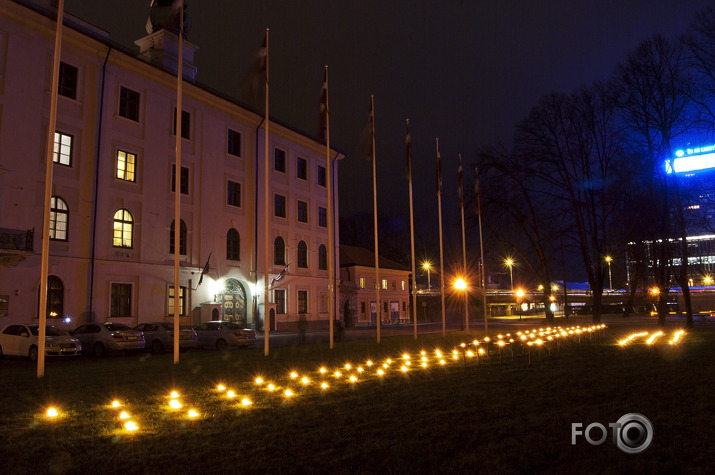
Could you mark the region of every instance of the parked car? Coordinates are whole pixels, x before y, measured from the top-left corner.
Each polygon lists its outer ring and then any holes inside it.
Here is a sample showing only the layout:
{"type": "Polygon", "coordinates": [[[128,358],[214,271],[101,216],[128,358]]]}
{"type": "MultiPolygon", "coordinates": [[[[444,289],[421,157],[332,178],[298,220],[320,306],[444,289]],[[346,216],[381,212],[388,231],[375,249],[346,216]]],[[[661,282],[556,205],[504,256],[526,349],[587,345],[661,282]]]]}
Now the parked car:
{"type": "Polygon", "coordinates": [[[234,322],[226,321],[210,321],[199,325],[194,328],[198,337],[198,345],[201,347],[210,347],[222,350],[232,346],[247,347],[256,345],[256,335],[255,330],[243,328],[242,326],[234,322]]]}
{"type": "MultiPolygon", "coordinates": [[[[170,322],[149,322],[137,325],[134,330],[140,331],[144,334],[145,344],[145,348],[153,353],[160,353],[166,350],[173,350],[174,346],[174,324],[170,322]]],[[[185,350],[198,347],[198,338],[196,332],[191,328],[181,327],[179,333],[179,350],[185,350]]]]}
{"type": "Polygon", "coordinates": [[[145,346],[145,340],[142,332],[135,330],[124,324],[115,322],[106,322],[102,323],[88,323],[80,326],[74,330],[70,331],[70,334],[77,338],[85,349],[85,353],[90,353],[96,356],[100,357],[110,353],[144,350],[145,346]]]}
{"type": "MultiPolygon", "coordinates": [[[[0,356],[6,355],[25,356],[29,357],[32,361],[36,361],[38,356],[38,350],[39,324],[29,323],[31,324],[15,324],[7,326],[0,333],[0,356]]],[[[81,354],[82,348],[81,344],[78,339],[74,338],[66,331],[58,327],[51,325],[46,325],[45,350],[45,356],[75,356],[81,354]]]]}

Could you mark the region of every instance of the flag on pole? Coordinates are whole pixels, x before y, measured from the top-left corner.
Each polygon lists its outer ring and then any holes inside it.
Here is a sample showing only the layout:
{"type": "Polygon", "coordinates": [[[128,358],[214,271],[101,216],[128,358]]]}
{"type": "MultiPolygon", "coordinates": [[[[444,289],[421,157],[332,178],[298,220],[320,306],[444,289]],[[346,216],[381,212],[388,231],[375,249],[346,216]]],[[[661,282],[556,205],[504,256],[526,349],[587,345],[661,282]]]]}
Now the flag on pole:
{"type": "Polygon", "coordinates": [[[406,122],[407,126],[406,137],[406,170],[408,181],[411,177],[411,139],[409,119],[407,119],[406,122]]]}
{"type": "Polygon", "coordinates": [[[460,208],[463,208],[464,204],[463,193],[463,175],[462,158],[460,153],[459,155],[458,178],[458,195],[460,208]]]}
{"type": "Polygon", "coordinates": [[[374,155],[373,151],[374,135],[374,115],[373,102],[371,101],[370,109],[368,118],[362,132],[360,143],[359,152],[362,158],[363,158],[367,161],[372,161],[374,155]]]}
{"type": "Polygon", "coordinates": [[[437,144],[436,167],[436,175],[437,183],[436,181],[437,191],[437,196],[441,195],[442,189],[442,173],[441,158],[438,146],[438,138],[437,140],[437,144]]]}
{"type": "Polygon", "coordinates": [[[203,280],[203,276],[207,274],[209,270],[210,261],[211,255],[211,251],[210,253],[205,264],[201,272],[200,277],[198,284],[200,286],[203,280]]]}
{"type": "Polygon", "coordinates": [[[282,270],[277,276],[272,279],[271,278],[270,288],[273,288],[275,282],[279,281],[284,278],[287,272],[288,268],[291,263],[290,261],[282,270]]]}
{"type": "Polygon", "coordinates": [[[328,73],[327,66],[325,66],[323,83],[321,93],[319,113],[319,128],[318,139],[321,144],[327,144],[328,115],[328,73]]]}

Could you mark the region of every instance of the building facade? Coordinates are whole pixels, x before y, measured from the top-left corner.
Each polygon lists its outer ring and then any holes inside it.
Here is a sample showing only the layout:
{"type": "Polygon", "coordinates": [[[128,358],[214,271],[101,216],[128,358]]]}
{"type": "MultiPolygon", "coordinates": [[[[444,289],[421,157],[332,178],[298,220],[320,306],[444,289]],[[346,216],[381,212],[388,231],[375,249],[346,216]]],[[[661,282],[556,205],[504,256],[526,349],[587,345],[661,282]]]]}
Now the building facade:
{"type": "MultiPolygon", "coordinates": [[[[71,327],[87,321],[117,320],[132,326],[141,322],[170,319],[174,312],[174,252],[180,253],[180,310],[182,326],[208,320],[229,319],[260,328],[266,311],[275,309],[274,329],[297,320],[299,313],[316,322],[328,322],[328,179],[333,183],[332,211],[338,216],[337,165],[342,154],[331,150],[331,176],[327,176],[326,146],[286,126],[271,121],[268,144],[269,170],[264,167],[265,117],[194,82],[193,53],[200,54],[198,46],[185,42],[181,127],[180,183],[175,183],[176,149],[177,60],[178,38],[164,29],[137,40],[139,52],[111,43],[106,33],[66,14],[63,29],[57,116],[54,138],[49,244],[48,318],[69,319],[71,327]],[[180,223],[174,223],[176,186],[180,193],[180,223]],[[264,295],[266,271],[269,279],[283,277],[264,295]],[[270,203],[263,203],[265,172],[268,176],[270,203]],[[265,234],[264,206],[268,206],[269,236],[265,234]],[[179,249],[174,249],[174,232],[179,232],[179,249]]],[[[48,1],[0,0],[0,326],[35,319],[40,314],[39,303],[45,177],[56,13],[48,1]]]]}

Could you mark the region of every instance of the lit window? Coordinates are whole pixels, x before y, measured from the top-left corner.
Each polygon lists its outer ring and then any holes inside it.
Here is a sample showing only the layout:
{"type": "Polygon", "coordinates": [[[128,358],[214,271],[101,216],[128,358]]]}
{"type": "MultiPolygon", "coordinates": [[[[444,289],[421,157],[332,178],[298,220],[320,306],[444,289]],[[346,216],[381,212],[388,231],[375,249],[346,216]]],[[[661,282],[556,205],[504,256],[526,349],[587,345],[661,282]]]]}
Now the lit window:
{"type": "Polygon", "coordinates": [[[133,218],[130,212],[125,209],[120,209],[114,215],[113,238],[113,247],[132,248],[133,230],[133,218]]]}
{"type": "Polygon", "coordinates": [[[359,280],[359,287],[362,289],[364,289],[366,284],[365,279],[364,277],[360,277],[359,280]]]}
{"type": "MultiPolygon", "coordinates": [[[[182,286],[181,285],[179,295],[179,316],[186,316],[186,307],[185,303],[186,287],[182,286]]],[[[168,315],[173,316],[175,311],[174,302],[175,298],[174,297],[174,286],[170,284],[168,291],[168,315]]]]}
{"type": "Polygon", "coordinates": [[[71,166],[73,136],[59,132],[55,132],[54,145],[53,162],[58,163],[62,165],[71,166]]]}
{"type": "Polygon", "coordinates": [[[67,241],[67,237],[69,213],[68,207],[65,201],[61,198],[52,195],[50,203],[50,224],[49,237],[53,240],[67,241]]]}
{"type": "Polygon", "coordinates": [[[136,155],[131,153],[120,150],[118,150],[117,153],[116,178],[127,181],[134,182],[135,180],[136,155]]]}
{"type": "Polygon", "coordinates": [[[382,279],[382,285],[381,287],[383,290],[387,290],[387,281],[386,279],[382,279]]]}

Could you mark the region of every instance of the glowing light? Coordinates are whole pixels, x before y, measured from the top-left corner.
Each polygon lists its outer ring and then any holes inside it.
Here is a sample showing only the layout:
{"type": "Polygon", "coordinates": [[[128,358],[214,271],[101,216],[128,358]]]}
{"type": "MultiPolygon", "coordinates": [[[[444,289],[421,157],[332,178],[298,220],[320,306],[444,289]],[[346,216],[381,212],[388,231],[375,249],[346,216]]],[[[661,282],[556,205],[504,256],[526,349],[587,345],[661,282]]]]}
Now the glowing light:
{"type": "Polygon", "coordinates": [[[362,367],[358,367],[357,369],[358,373],[360,373],[364,372],[364,369],[362,367]]]}
{"type": "Polygon", "coordinates": [[[54,408],[49,408],[46,413],[47,417],[57,417],[58,415],[58,411],[54,408]]]}
{"type": "Polygon", "coordinates": [[[287,397],[291,397],[295,394],[289,389],[286,389],[284,393],[284,396],[287,397]]]}
{"type": "Polygon", "coordinates": [[[422,362],[422,367],[426,368],[428,366],[426,362],[422,362]]]}
{"type": "Polygon", "coordinates": [[[339,378],[343,375],[338,371],[337,370],[334,374],[335,378],[339,378]]]}
{"type": "Polygon", "coordinates": [[[351,369],[351,365],[352,364],[349,363],[345,364],[345,368],[346,370],[350,370],[351,369]]]}
{"type": "Polygon", "coordinates": [[[327,372],[327,369],[325,367],[321,367],[319,370],[320,373],[323,374],[327,372]]]}
{"type": "Polygon", "coordinates": [[[178,398],[179,396],[178,392],[174,391],[172,391],[170,395],[172,399],[173,398],[178,398]]]}
{"type": "Polygon", "coordinates": [[[305,378],[301,378],[303,379],[301,380],[304,385],[306,385],[310,383],[310,381],[307,377],[303,377],[305,378]]]}
{"type": "Polygon", "coordinates": [[[328,383],[326,382],[322,382],[321,384],[321,388],[324,389],[328,389],[329,387],[328,383]]]}
{"type": "Polygon", "coordinates": [[[401,369],[402,372],[407,372],[409,370],[407,366],[402,366],[401,369]]]}
{"type": "Polygon", "coordinates": [[[403,354],[403,359],[405,360],[409,360],[410,358],[411,357],[407,354],[403,354]]]}
{"type": "Polygon", "coordinates": [[[260,385],[261,384],[264,382],[262,378],[260,377],[258,377],[255,379],[255,383],[260,385]]]}
{"type": "Polygon", "coordinates": [[[217,386],[217,390],[220,391],[224,391],[226,389],[224,385],[220,384],[217,386]]]}
{"type": "Polygon", "coordinates": [[[133,422],[132,421],[128,421],[125,425],[125,429],[128,431],[134,431],[138,430],[138,426],[133,422]]]}
{"type": "Polygon", "coordinates": [[[234,398],[236,396],[234,392],[231,390],[230,389],[227,393],[227,397],[230,398],[234,398]]]}
{"type": "Polygon", "coordinates": [[[467,351],[467,353],[466,353],[468,357],[473,357],[474,355],[474,353],[470,350],[471,351],[467,351]]]}
{"type": "Polygon", "coordinates": [[[392,361],[389,357],[386,361],[386,364],[392,364],[392,361]]]}
{"type": "Polygon", "coordinates": [[[243,398],[241,402],[241,404],[245,407],[252,405],[252,401],[251,401],[247,398],[243,398]]]}
{"type": "Polygon", "coordinates": [[[351,382],[353,382],[357,381],[357,377],[353,375],[351,375],[350,378],[349,378],[351,382]]]}
{"type": "Polygon", "coordinates": [[[119,416],[120,419],[126,419],[130,417],[128,413],[123,411],[119,416]]]}
{"type": "Polygon", "coordinates": [[[380,376],[384,375],[386,373],[382,370],[384,369],[378,369],[377,374],[380,376]]]}
{"type": "Polygon", "coordinates": [[[447,362],[443,359],[440,359],[439,362],[440,365],[445,365],[446,363],[447,362]]]}
{"type": "Polygon", "coordinates": [[[182,407],[181,403],[177,400],[176,399],[172,399],[169,404],[171,408],[176,409],[178,409],[182,407]]]}
{"type": "Polygon", "coordinates": [[[479,354],[482,355],[486,352],[485,351],[483,348],[480,348],[478,351],[479,354]]]}
{"type": "Polygon", "coordinates": [[[192,409],[193,410],[189,410],[188,415],[189,418],[195,418],[199,416],[199,415],[196,411],[192,409]]]}
{"type": "Polygon", "coordinates": [[[267,388],[270,391],[274,391],[276,389],[274,385],[273,384],[269,384],[267,388]]]}
{"type": "Polygon", "coordinates": [[[298,374],[295,372],[291,372],[290,375],[291,378],[294,379],[298,377],[298,374]]]}
{"type": "Polygon", "coordinates": [[[673,339],[669,341],[669,344],[674,345],[672,344],[676,344],[681,335],[683,335],[685,332],[682,330],[675,332],[673,339]]]}
{"type": "Polygon", "coordinates": [[[663,333],[662,331],[658,331],[649,337],[648,341],[647,339],[647,344],[651,345],[657,338],[663,335],[663,333]]]}
{"type": "Polygon", "coordinates": [[[369,367],[373,365],[373,362],[370,360],[369,359],[366,363],[367,366],[369,367]]]}
{"type": "Polygon", "coordinates": [[[466,285],[465,281],[461,278],[460,278],[455,281],[454,286],[457,290],[462,290],[466,289],[466,285]]]}
{"type": "Polygon", "coordinates": [[[117,407],[121,407],[121,405],[119,401],[118,400],[114,400],[112,403],[112,407],[117,408],[117,407]]]}
{"type": "Polygon", "coordinates": [[[490,339],[489,337],[485,337],[484,340],[484,341],[488,343],[489,341],[490,343],[490,339]]]}

